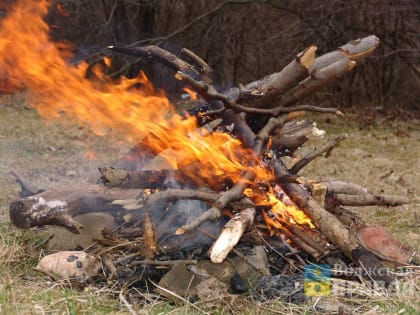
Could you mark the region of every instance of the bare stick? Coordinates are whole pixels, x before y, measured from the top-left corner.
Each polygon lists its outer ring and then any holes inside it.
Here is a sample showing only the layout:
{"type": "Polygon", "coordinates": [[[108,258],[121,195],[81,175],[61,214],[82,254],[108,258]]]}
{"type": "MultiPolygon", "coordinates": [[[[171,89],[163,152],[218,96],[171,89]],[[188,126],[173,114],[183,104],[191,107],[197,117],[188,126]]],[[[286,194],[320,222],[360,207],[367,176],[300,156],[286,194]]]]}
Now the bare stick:
{"type": "Polygon", "coordinates": [[[269,107],[288,106],[292,105],[305,96],[321,88],[352,69],[356,61],[364,58],[373,52],[379,44],[379,40],[376,36],[372,35],[367,37],[350,42],[340,47],[336,50],[318,57],[314,61],[316,47],[312,46],[298,55],[296,59],[279,72],[268,76],[260,80],[247,84],[240,96],[238,101],[245,103],[254,107],[269,107]],[[309,74],[311,77],[304,80],[309,74]]]}
{"type": "Polygon", "coordinates": [[[189,223],[177,229],[175,233],[177,235],[181,235],[194,229],[201,225],[203,223],[209,220],[215,220],[221,216],[221,210],[217,208],[213,207],[201,214],[200,216],[189,223]]]}
{"type": "Polygon", "coordinates": [[[321,155],[326,152],[330,151],[342,141],[347,138],[347,134],[343,134],[335,138],[331,141],[317,148],[313,151],[303,157],[294,164],[288,171],[292,174],[296,174],[305,166],[317,157],[321,155]]]}
{"type": "Polygon", "coordinates": [[[210,313],[206,312],[198,307],[197,306],[181,296],[170,290],[156,284],[153,281],[149,280],[156,288],[156,292],[157,291],[163,295],[173,300],[174,299],[178,300],[193,308],[199,312],[207,315],[210,315],[210,313]]]}
{"type": "Polygon", "coordinates": [[[127,300],[124,296],[123,292],[121,291],[119,295],[119,298],[122,303],[125,307],[127,307],[128,310],[131,315],[136,315],[137,313],[132,306],[127,300]]]}
{"type": "Polygon", "coordinates": [[[176,234],[180,235],[185,233],[191,231],[203,223],[208,220],[215,220],[221,216],[221,210],[225,208],[231,201],[239,199],[241,197],[244,190],[249,184],[255,176],[253,172],[247,172],[231,189],[227,191],[222,193],[211,208],[200,215],[200,216],[189,223],[176,230],[176,234]]]}
{"type": "Polygon", "coordinates": [[[193,59],[195,63],[199,65],[202,69],[203,74],[207,77],[208,76],[210,76],[213,71],[213,69],[199,56],[192,51],[186,48],[183,48],[181,51],[192,59],[193,59]]]}
{"type": "Polygon", "coordinates": [[[338,205],[351,206],[368,206],[375,205],[394,206],[392,207],[410,203],[409,200],[406,196],[390,195],[374,195],[368,194],[358,195],[338,194],[334,194],[333,197],[335,201],[338,205]]]}
{"type": "MultiPolygon", "coordinates": [[[[267,275],[267,270],[264,269],[257,265],[251,260],[246,256],[243,254],[238,250],[234,248],[232,250],[233,253],[242,259],[250,266],[258,272],[263,275],[267,275]]],[[[199,231],[210,238],[214,240],[216,240],[216,237],[213,235],[199,228],[196,229],[199,231]]]]}
{"type": "Polygon", "coordinates": [[[279,72],[272,74],[252,83],[247,84],[240,93],[239,100],[247,103],[247,99],[249,98],[249,102],[252,103],[252,107],[258,107],[260,108],[266,106],[279,98],[283,94],[298,84],[302,80],[309,75],[309,68],[313,65],[315,58],[316,46],[311,46],[306,49],[297,55],[295,59],[279,72]]]}
{"type": "Polygon", "coordinates": [[[368,56],[373,53],[375,49],[379,46],[379,38],[374,35],[371,35],[364,38],[359,39],[351,41],[344,45],[339,47],[336,51],[330,52],[319,57],[315,61],[310,70],[311,71],[323,68],[337,61],[342,60],[346,58],[353,61],[358,61],[368,56]]]}
{"type": "Polygon", "coordinates": [[[223,230],[214,244],[210,250],[210,260],[214,263],[222,263],[231,251],[236,245],[239,241],[245,231],[249,229],[253,224],[256,212],[255,207],[250,207],[235,214],[224,226],[223,230]]]}
{"type": "Polygon", "coordinates": [[[197,70],[188,63],[183,60],[170,52],[161,48],[157,46],[151,45],[151,46],[131,48],[118,47],[114,46],[108,46],[108,49],[120,53],[133,56],[142,57],[157,61],[171,68],[176,71],[181,71],[189,74],[193,76],[198,79],[200,75],[197,70]]]}
{"type": "Polygon", "coordinates": [[[293,112],[296,111],[305,111],[325,113],[331,113],[339,116],[343,116],[343,113],[336,108],[326,108],[310,105],[299,105],[291,107],[286,107],[280,106],[272,109],[262,108],[255,108],[243,106],[235,103],[229,102],[230,103],[224,102],[226,107],[229,107],[237,111],[253,114],[270,115],[275,117],[280,115],[280,114],[293,112]]]}

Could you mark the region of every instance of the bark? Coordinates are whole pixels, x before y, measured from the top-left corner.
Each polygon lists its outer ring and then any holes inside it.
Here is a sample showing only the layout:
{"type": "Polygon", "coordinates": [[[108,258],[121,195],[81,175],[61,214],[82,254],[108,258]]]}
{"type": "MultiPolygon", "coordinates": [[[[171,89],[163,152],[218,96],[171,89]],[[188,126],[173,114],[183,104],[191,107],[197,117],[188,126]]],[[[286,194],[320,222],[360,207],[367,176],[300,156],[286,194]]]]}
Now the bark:
{"type": "Polygon", "coordinates": [[[335,199],[336,204],[340,205],[349,206],[367,206],[378,205],[393,206],[397,206],[409,203],[409,199],[405,196],[389,195],[373,195],[369,194],[357,195],[334,194],[332,199],[335,199]]]}
{"type": "MultiPolygon", "coordinates": [[[[297,55],[296,58],[281,71],[270,75],[260,80],[247,84],[244,90],[248,93],[253,94],[249,91],[254,91],[253,93],[262,97],[252,101],[252,107],[265,107],[270,104],[283,94],[296,85],[309,74],[309,69],[313,64],[315,60],[315,53],[317,49],[315,46],[311,46],[297,55]]],[[[243,92],[241,98],[246,100],[246,94],[243,92]]]]}
{"type": "Polygon", "coordinates": [[[171,179],[177,181],[177,182],[188,183],[188,179],[183,174],[177,170],[161,169],[163,170],[149,170],[129,171],[124,169],[120,169],[112,167],[104,167],[99,169],[101,176],[100,180],[104,185],[113,187],[128,188],[153,189],[169,188],[171,185],[171,179]]]}
{"type": "Polygon", "coordinates": [[[290,106],[294,104],[305,97],[311,94],[334,81],[340,78],[349,71],[353,69],[356,64],[355,62],[347,59],[341,60],[321,69],[313,71],[311,74],[311,76],[302,81],[295,87],[284,94],[280,99],[273,103],[274,106],[290,106]]]}
{"type": "Polygon", "coordinates": [[[80,233],[80,229],[83,228],[73,217],[80,214],[92,212],[109,212],[115,214],[121,212],[126,212],[130,207],[129,205],[137,204],[135,200],[139,196],[139,191],[135,189],[108,188],[100,185],[83,185],[76,188],[66,188],[47,191],[36,195],[20,199],[12,202],[10,206],[10,217],[13,224],[21,228],[27,228],[35,226],[50,225],[57,225],[65,227],[75,233],[80,233]],[[126,202],[115,203],[116,200],[125,200],[126,202]]]}
{"type": "Polygon", "coordinates": [[[312,66],[311,71],[323,68],[329,65],[338,61],[346,58],[353,61],[359,61],[373,53],[375,49],[379,46],[379,38],[374,35],[371,35],[364,38],[354,40],[344,45],[339,47],[336,51],[331,52],[317,58],[312,66]]]}
{"type": "Polygon", "coordinates": [[[145,58],[149,60],[155,60],[171,68],[176,71],[182,71],[197,78],[200,76],[199,72],[193,68],[190,64],[181,59],[175,55],[157,46],[151,45],[151,46],[131,48],[127,48],[111,46],[108,46],[108,49],[122,54],[134,56],[141,57],[145,58]]]}
{"type": "Polygon", "coordinates": [[[321,183],[326,187],[326,192],[330,194],[344,194],[357,195],[361,195],[368,194],[368,193],[367,189],[363,187],[356,184],[346,182],[337,180],[329,180],[321,183]]]}

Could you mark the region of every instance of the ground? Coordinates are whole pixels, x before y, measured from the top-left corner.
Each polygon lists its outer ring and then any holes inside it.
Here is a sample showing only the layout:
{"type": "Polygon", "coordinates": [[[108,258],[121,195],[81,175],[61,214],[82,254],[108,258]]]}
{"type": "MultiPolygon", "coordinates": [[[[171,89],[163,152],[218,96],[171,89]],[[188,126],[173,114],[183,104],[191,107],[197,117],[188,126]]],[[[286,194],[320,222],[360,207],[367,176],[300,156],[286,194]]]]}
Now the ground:
{"type": "MultiPolygon", "coordinates": [[[[69,288],[68,284],[52,282],[32,270],[41,254],[39,249],[43,239],[32,231],[18,230],[8,224],[8,205],[18,194],[19,189],[10,171],[14,171],[36,188],[46,189],[66,185],[76,185],[80,183],[95,182],[98,176],[97,167],[109,164],[124,153],[131,145],[116,135],[101,137],[94,136],[88,128],[78,126],[66,120],[45,122],[27,105],[22,95],[0,96],[0,285],[0,314],[13,314],[59,313],[68,314],[124,314],[128,312],[118,298],[118,292],[104,291],[93,288],[83,291],[69,288]]],[[[315,116],[318,126],[327,131],[327,138],[346,132],[350,137],[334,150],[329,158],[321,157],[305,168],[301,175],[313,178],[335,178],[359,184],[373,192],[405,195],[410,198],[411,204],[394,208],[367,207],[355,209],[367,223],[383,225],[399,239],[420,251],[420,178],[418,172],[420,168],[420,121],[383,118],[357,120],[351,115],[346,118],[315,116]]],[[[362,313],[372,308],[378,313],[395,313],[414,314],[420,309],[419,300],[414,294],[384,298],[376,297],[347,301],[356,313],[362,313]]],[[[279,302],[265,303],[239,297],[240,302],[220,306],[208,312],[225,313],[232,309],[239,313],[259,314],[291,311],[298,314],[311,312],[311,305],[289,305],[279,302]]],[[[190,313],[196,310],[187,304],[172,305],[152,294],[139,303],[143,312],[156,314],[169,312],[180,313],[190,313]]],[[[208,305],[198,305],[198,309],[207,309],[208,305]]],[[[415,289],[420,288],[417,280],[415,289]]],[[[309,144],[316,145],[316,140],[309,144]]]]}

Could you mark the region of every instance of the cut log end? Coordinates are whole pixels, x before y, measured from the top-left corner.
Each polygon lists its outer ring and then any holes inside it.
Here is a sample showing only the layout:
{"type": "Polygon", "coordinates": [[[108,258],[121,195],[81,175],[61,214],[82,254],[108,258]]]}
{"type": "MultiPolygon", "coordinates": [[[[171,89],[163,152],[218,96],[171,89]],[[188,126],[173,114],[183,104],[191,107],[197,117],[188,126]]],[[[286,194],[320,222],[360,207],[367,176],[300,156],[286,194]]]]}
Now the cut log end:
{"type": "Polygon", "coordinates": [[[210,251],[210,260],[214,263],[222,263],[228,255],[237,244],[245,231],[249,229],[253,224],[256,212],[255,208],[248,208],[238,213],[227,222],[222,232],[214,244],[210,251]]]}
{"type": "Polygon", "coordinates": [[[317,47],[313,45],[309,47],[297,56],[297,61],[303,66],[307,69],[309,69],[313,64],[315,60],[317,48],[317,47]]]}
{"type": "Polygon", "coordinates": [[[42,198],[33,198],[18,200],[11,203],[10,208],[10,218],[12,223],[19,228],[29,228],[34,226],[51,225],[56,225],[64,227],[76,234],[80,234],[83,225],[74,220],[72,216],[66,213],[66,209],[61,207],[65,204],[57,204],[55,211],[51,211],[51,204],[45,207],[44,200],[42,198]]]}

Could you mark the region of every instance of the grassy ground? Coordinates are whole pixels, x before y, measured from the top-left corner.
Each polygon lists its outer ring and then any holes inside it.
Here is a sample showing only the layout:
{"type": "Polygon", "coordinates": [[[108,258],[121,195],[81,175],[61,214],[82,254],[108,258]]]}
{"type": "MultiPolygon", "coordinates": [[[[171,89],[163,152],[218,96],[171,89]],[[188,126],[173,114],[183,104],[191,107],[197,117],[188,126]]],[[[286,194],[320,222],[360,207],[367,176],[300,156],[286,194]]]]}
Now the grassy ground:
{"type": "MultiPolygon", "coordinates": [[[[125,152],[130,145],[114,135],[103,138],[94,136],[88,129],[60,122],[43,122],[35,111],[27,108],[23,97],[15,96],[1,96],[0,103],[0,277],[0,314],[126,314],[128,310],[118,298],[118,292],[104,291],[93,288],[82,291],[70,288],[68,284],[52,282],[32,270],[42,252],[38,245],[43,241],[41,236],[31,231],[18,230],[8,225],[8,206],[11,200],[17,196],[18,188],[10,171],[14,171],[38,188],[48,189],[62,185],[76,185],[82,182],[94,182],[98,176],[97,166],[107,165],[125,152]]],[[[398,238],[405,241],[416,249],[420,251],[420,178],[418,174],[420,167],[420,125],[418,121],[386,123],[368,123],[349,119],[344,121],[333,118],[318,117],[319,126],[327,131],[327,136],[333,136],[344,132],[349,134],[349,139],[336,148],[328,159],[321,157],[307,167],[302,174],[314,178],[332,178],[350,181],[364,186],[373,192],[406,195],[412,200],[409,205],[394,208],[372,207],[360,208],[356,211],[369,223],[383,225],[398,238]]],[[[412,290],[399,296],[374,296],[370,293],[361,294],[361,298],[348,300],[343,297],[334,296],[320,301],[314,300],[302,305],[290,305],[277,301],[267,303],[240,296],[233,302],[219,304],[213,308],[210,304],[197,304],[196,308],[188,304],[173,305],[151,294],[134,306],[144,313],[156,314],[169,312],[187,314],[197,312],[197,307],[210,313],[223,313],[234,312],[244,314],[294,313],[298,314],[311,313],[315,304],[335,305],[339,302],[349,306],[357,314],[372,310],[371,314],[386,313],[416,314],[419,309],[419,274],[415,280],[413,275],[404,278],[403,283],[411,285],[412,290]]],[[[315,140],[310,145],[317,145],[315,140]]]]}

